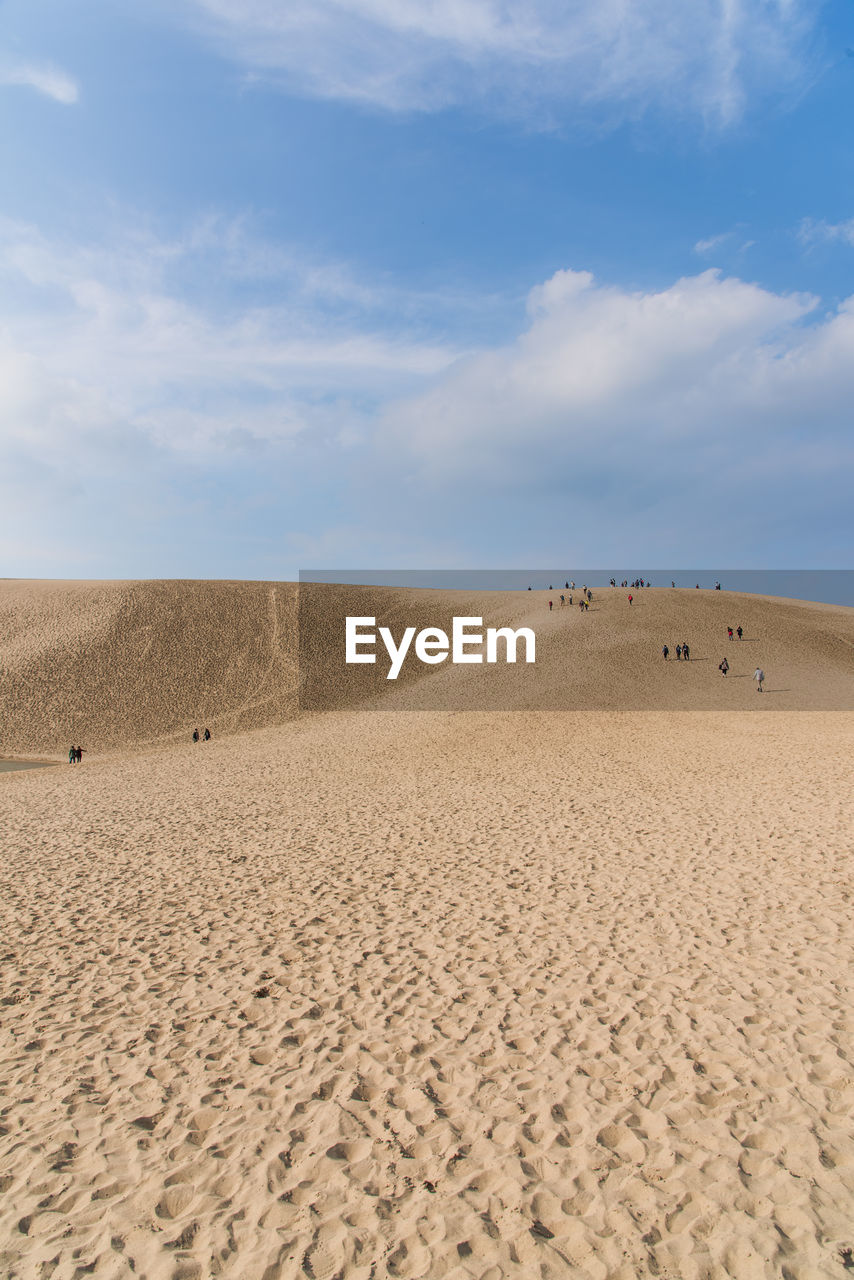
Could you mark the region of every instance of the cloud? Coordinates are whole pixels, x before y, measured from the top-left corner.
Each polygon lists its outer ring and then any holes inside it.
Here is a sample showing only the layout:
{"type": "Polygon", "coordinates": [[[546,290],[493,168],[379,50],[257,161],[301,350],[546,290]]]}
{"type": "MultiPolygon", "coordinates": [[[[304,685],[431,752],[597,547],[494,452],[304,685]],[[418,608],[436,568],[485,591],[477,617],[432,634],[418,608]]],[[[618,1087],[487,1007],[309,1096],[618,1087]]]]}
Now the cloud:
{"type": "Polygon", "coordinates": [[[816,320],[817,299],[799,294],[778,294],[712,270],[680,280],[658,292],[637,293],[598,283],[586,272],[561,271],[529,294],[529,324],[512,344],[461,359],[423,391],[384,408],[379,433],[390,456],[408,456],[407,471],[433,487],[487,483],[497,491],[550,485],[571,475],[581,487],[590,477],[634,475],[641,486],[652,471],[673,471],[682,485],[710,466],[710,476],[728,473],[733,458],[757,462],[770,453],[795,484],[808,439],[812,463],[830,469],[851,455],[848,407],[854,394],[854,301],[816,320]]]}
{"type": "MultiPolygon", "coordinates": [[[[426,295],[405,301],[387,282],[364,280],[341,264],[304,263],[298,252],[254,242],[245,230],[213,220],[169,241],[138,229],[95,247],[48,240],[32,227],[0,221],[0,507],[21,537],[49,547],[48,530],[72,523],[98,573],[282,575],[281,548],[322,550],[330,563],[381,562],[384,545],[399,563],[500,563],[512,551],[535,560],[568,543],[591,558],[627,552],[709,559],[708,547],[731,551],[729,563],[776,562],[788,536],[814,565],[854,550],[844,536],[854,462],[849,410],[854,394],[854,298],[826,314],[812,296],[778,293],[710,269],[645,292],[598,281],[588,272],[563,269],[530,290],[524,319],[508,341],[457,345],[431,336],[429,314],[442,332],[453,301],[426,295]],[[242,288],[218,295],[216,261],[242,288]],[[258,266],[277,263],[271,281],[258,266]]],[[[478,304],[468,299],[461,329],[478,304]]]]}
{"type": "Polygon", "coordinates": [[[710,253],[724,244],[732,236],[733,232],[726,232],[708,238],[697,241],[693,247],[695,252],[699,255],[704,256],[710,253]]]}
{"type": "MultiPolygon", "coordinates": [[[[310,428],[336,437],[347,426],[352,432],[377,398],[399,393],[437,373],[458,355],[458,349],[408,333],[399,323],[386,329],[372,321],[366,299],[379,309],[383,295],[361,288],[361,323],[355,325],[352,312],[358,283],[331,267],[318,283],[318,268],[309,263],[299,274],[290,256],[278,276],[276,301],[256,296],[236,307],[229,296],[196,298],[217,259],[236,273],[247,256],[227,226],[218,242],[213,226],[192,230],[183,241],[165,241],[140,233],[97,248],[48,241],[32,227],[0,221],[0,271],[5,301],[0,307],[0,411],[6,438],[63,451],[69,441],[125,430],[178,453],[244,447],[249,440],[287,440],[310,428]]],[[[260,245],[249,258],[265,257],[260,245]]]]}
{"type": "Polygon", "coordinates": [[[29,87],[63,105],[73,105],[78,101],[79,91],[76,82],[65,73],[51,66],[30,64],[0,64],[0,84],[10,86],[22,86],[29,87]]]}
{"type": "Polygon", "coordinates": [[[648,109],[700,116],[710,125],[727,125],[740,118],[750,97],[791,89],[803,82],[808,40],[819,6],[812,0],[699,0],[689,5],[680,0],[487,0],[259,0],[184,0],[186,13],[230,55],[267,78],[279,75],[288,91],[373,105],[395,111],[435,110],[460,103],[546,121],[557,111],[609,113],[616,119],[635,118],[648,109]]]}
{"type": "Polygon", "coordinates": [[[829,223],[824,220],[809,218],[804,218],[798,229],[798,237],[804,245],[810,245],[820,243],[841,243],[854,246],[854,218],[837,223],[829,223]]]}

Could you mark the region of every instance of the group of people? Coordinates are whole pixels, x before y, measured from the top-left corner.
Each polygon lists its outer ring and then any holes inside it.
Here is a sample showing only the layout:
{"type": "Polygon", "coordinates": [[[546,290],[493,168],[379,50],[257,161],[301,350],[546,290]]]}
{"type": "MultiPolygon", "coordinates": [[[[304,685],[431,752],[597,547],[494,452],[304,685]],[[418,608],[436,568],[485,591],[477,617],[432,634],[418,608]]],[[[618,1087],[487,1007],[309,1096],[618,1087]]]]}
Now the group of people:
{"type": "Polygon", "coordinates": [[[211,734],[208,728],[205,728],[201,736],[198,729],[194,729],[192,736],[192,741],[197,744],[201,739],[208,742],[211,738],[211,734]]]}
{"type": "Polygon", "coordinates": [[[74,764],[82,762],[83,750],[80,746],[70,746],[68,755],[69,763],[74,764]]]}
{"type": "MultiPolygon", "coordinates": [[[[582,590],[582,598],[578,603],[580,611],[588,611],[590,602],[592,601],[593,595],[592,590],[583,585],[582,590]]],[[[573,595],[569,594],[568,601],[565,594],[561,593],[559,598],[561,607],[573,605],[573,595]]],[[[554,602],[552,598],[549,598],[548,603],[549,611],[553,611],[554,602]]],[[[574,591],[574,583],[571,583],[572,588],[574,591]]],[[[569,582],[565,586],[570,587],[569,582]]]]}
{"type": "Polygon", "coordinates": [[[734,638],[734,634],[738,634],[737,635],[739,640],[743,640],[743,629],[740,624],[736,629],[735,633],[734,632],[732,627],[727,627],[728,638],[731,642],[734,638]]]}
{"type": "MultiPolygon", "coordinates": [[[[675,652],[677,660],[681,660],[690,661],[690,649],[687,641],[681,644],[677,644],[675,648],[675,652]]],[[[670,650],[667,644],[664,644],[662,648],[662,654],[665,660],[669,659],[670,650]]]]}

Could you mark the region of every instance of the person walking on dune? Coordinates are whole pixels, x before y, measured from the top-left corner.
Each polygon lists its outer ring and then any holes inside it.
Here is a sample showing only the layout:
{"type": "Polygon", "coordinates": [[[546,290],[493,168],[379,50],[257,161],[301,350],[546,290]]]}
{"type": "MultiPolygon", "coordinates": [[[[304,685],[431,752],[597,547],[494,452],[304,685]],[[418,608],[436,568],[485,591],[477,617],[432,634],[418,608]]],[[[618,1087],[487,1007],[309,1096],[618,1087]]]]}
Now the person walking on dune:
{"type": "Polygon", "coordinates": [[[198,728],[193,730],[192,739],[193,743],[198,743],[200,737],[198,728]]]}
{"type": "Polygon", "coordinates": [[[681,644],[677,644],[675,652],[676,652],[677,661],[681,661],[682,657],[682,652],[683,652],[681,644]]]}
{"type": "Polygon", "coordinates": [[[211,739],[211,734],[208,728],[204,728],[203,740],[207,742],[211,739]]]}
{"type": "Polygon", "coordinates": [[[744,635],[743,629],[740,624],[737,628],[736,633],[740,642],[743,638],[743,633],[744,635]]]}
{"type": "Polygon", "coordinates": [[[728,638],[729,642],[733,640],[733,627],[727,627],[728,638]]]}
{"type": "Polygon", "coordinates": [[[722,661],[719,665],[719,669],[721,672],[722,676],[726,677],[729,669],[729,665],[725,656],[722,661]]]}
{"type": "Polygon", "coordinates": [[[548,606],[549,604],[549,611],[551,612],[553,608],[553,600],[549,599],[548,606]]]}
{"type": "Polygon", "coordinates": [[[662,648],[662,654],[666,662],[669,656],[669,647],[665,644],[662,648]]]}
{"type": "Polygon", "coordinates": [[[633,599],[633,595],[629,593],[628,598],[628,604],[631,606],[633,599]]]}
{"type": "Polygon", "coordinates": [[[68,756],[69,763],[72,764],[76,763],[77,757],[76,748],[73,744],[69,749],[68,756]]]}
{"type": "Polygon", "coordinates": [[[689,661],[689,645],[684,641],[682,645],[682,649],[683,657],[684,661],[689,661]]]}
{"type": "Polygon", "coordinates": [[[763,690],[763,684],[765,677],[765,673],[761,668],[757,667],[754,674],[754,679],[757,683],[757,691],[761,693],[763,690]]]}

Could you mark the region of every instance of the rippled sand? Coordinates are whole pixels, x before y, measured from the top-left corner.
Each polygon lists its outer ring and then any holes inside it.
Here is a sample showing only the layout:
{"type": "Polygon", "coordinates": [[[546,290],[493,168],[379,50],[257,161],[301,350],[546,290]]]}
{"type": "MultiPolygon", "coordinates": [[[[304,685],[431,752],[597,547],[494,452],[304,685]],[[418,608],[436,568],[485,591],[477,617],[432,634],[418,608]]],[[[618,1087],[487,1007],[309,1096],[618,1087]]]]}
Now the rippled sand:
{"type": "Polygon", "coordinates": [[[0,958],[0,1273],[7,1277],[308,1278],[529,1277],[811,1280],[849,1275],[854,1247],[851,766],[854,718],[850,713],[391,713],[342,711],[194,746],[186,742],[5,776],[0,783],[0,958]]]}

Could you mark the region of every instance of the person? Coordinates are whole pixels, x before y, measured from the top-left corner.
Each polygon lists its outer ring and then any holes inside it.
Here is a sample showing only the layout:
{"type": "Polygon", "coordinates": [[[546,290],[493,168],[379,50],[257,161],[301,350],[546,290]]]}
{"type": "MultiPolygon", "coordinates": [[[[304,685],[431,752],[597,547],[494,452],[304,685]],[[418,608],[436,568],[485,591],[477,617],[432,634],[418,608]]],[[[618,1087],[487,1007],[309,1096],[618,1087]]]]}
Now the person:
{"type": "Polygon", "coordinates": [[[727,627],[728,638],[730,642],[731,641],[733,640],[733,628],[731,627],[727,627]]]}
{"type": "Polygon", "coordinates": [[[76,749],[76,763],[82,763],[83,749],[79,745],[76,749]]]}
{"type": "Polygon", "coordinates": [[[69,749],[68,756],[69,763],[74,764],[77,759],[76,748],[73,744],[69,749]]]}
{"type": "Polygon", "coordinates": [[[736,633],[740,641],[743,639],[743,629],[741,625],[738,625],[736,633]]]}
{"type": "Polygon", "coordinates": [[[566,602],[565,598],[565,594],[561,593],[560,598],[560,603],[562,607],[564,606],[566,602]]]}
{"type": "Polygon", "coordinates": [[[588,589],[586,594],[588,602],[591,602],[593,597],[592,589],[588,589]]]}
{"type": "Polygon", "coordinates": [[[668,644],[664,644],[662,648],[662,654],[666,662],[669,656],[669,649],[667,645],[668,644]]]}
{"type": "Polygon", "coordinates": [[[199,739],[199,732],[197,728],[193,730],[192,739],[193,743],[198,743],[199,739]]]}
{"type": "Polygon", "coordinates": [[[763,690],[763,684],[765,677],[765,673],[761,668],[757,667],[754,674],[754,679],[757,683],[757,691],[761,693],[763,690]]]}
{"type": "Polygon", "coordinates": [[[683,658],[685,661],[689,661],[689,645],[685,642],[683,642],[682,647],[683,654],[683,658]]]}
{"type": "Polygon", "coordinates": [[[549,611],[551,612],[553,608],[553,600],[549,599],[548,603],[549,607],[549,611]]]}
{"type": "Polygon", "coordinates": [[[211,735],[209,729],[205,728],[204,732],[203,737],[205,741],[209,741],[211,739],[211,735]]]}
{"type": "Polygon", "coordinates": [[[722,661],[719,665],[719,669],[725,678],[729,669],[729,665],[725,656],[722,661]]]}
{"type": "Polygon", "coordinates": [[[569,588],[569,582],[567,581],[565,581],[565,589],[568,590],[569,588]]]}
{"type": "Polygon", "coordinates": [[[681,661],[682,655],[682,648],[681,644],[677,644],[676,649],[676,656],[678,661],[681,661]]]}
{"type": "Polygon", "coordinates": [[[716,581],[715,584],[715,590],[719,591],[721,590],[721,586],[720,582],[716,581]]]}
{"type": "Polygon", "coordinates": [[[671,583],[671,587],[674,588],[676,587],[675,581],[672,580],[671,583]]]}
{"type": "Polygon", "coordinates": [[[628,596],[628,602],[630,606],[631,606],[633,599],[633,597],[631,593],[628,596]]]}

